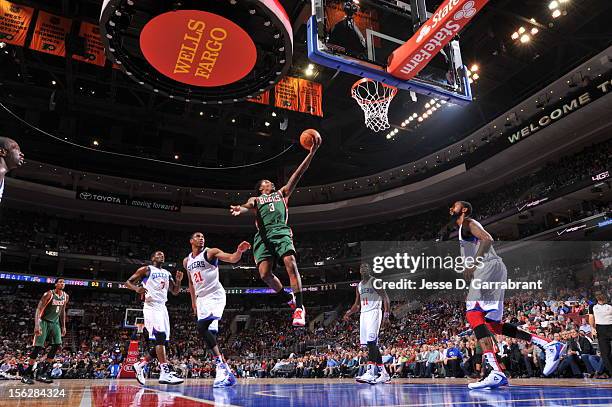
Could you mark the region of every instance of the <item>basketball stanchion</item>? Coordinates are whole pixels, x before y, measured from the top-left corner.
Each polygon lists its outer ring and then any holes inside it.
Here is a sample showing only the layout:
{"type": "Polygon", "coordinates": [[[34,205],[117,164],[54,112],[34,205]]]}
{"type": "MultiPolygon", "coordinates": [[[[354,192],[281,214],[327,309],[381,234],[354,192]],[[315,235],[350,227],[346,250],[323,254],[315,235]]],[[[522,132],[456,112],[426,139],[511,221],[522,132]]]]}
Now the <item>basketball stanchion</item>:
{"type": "Polygon", "coordinates": [[[388,113],[390,103],[397,93],[397,88],[368,78],[363,78],[354,83],[351,89],[351,95],[357,102],[363,111],[365,118],[365,126],[374,131],[378,132],[389,128],[388,113]]]}

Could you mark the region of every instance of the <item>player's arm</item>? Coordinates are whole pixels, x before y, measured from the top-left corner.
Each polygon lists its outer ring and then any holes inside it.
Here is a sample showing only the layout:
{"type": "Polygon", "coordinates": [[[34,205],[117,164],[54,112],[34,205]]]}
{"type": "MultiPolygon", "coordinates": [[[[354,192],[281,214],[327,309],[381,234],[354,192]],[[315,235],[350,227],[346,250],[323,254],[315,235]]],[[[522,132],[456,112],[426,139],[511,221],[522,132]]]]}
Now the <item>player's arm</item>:
{"type": "MultiPolygon", "coordinates": [[[[197,312],[196,299],[195,290],[192,283],[190,276],[189,275],[187,279],[188,281],[188,287],[190,295],[192,306],[193,311],[195,316],[197,316],[197,312]]],[[[187,268],[187,264],[188,260],[186,257],[183,261],[183,266],[186,270],[187,268]]]]}
{"type": "Polygon", "coordinates": [[[66,311],[69,300],[69,296],[66,292],[65,294],[66,300],[64,305],[62,309],[61,322],[61,335],[62,337],[66,335],[66,311]]]}
{"type": "Polygon", "coordinates": [[[177,296],[180,293],[181,283],[183,276],[183,272],[177,269],[176,274],[176,280],[175,280],[171,278],[170,281],[170,291],[173,295],[177,296]]]}
{"type": "Polygon", "coordinates": [[[250,210],[255,208],[255,204],[256,198],[254,197],[250,197],[245,204],[239,205],[231,205],[230,208],[230,212],[232,216],[238,216],[242,214],[246,213],[250,210]]]}
{"type": "Polygon", "coordinates": [[[349,319],[351,315],[359,311],[360,307],[360,294],[357,286],[356,288],[356,296],[355,301],[351,307],[345,314],[343,318],[345,321],[349,319]]]}
{"type": "Polygon", "coordinates": [[[596,336],[597,334],[596,327],[596,323],[592,307],[594,306],[592,305],[590,306],[589,307],[589,311],[588,318],[590,327],[591,325],[592,332],[591,332],[593,336],[596,336]]]}
{"type": "Polygon", "coordinates": [[[126,282],[125,286],[129,289],[134,291],[139,294],[146,294],[147,290],[143,287],[138,285],[143,279],[146,275],[148,271],[148,266],[143,266],[138,269],[126,282]]]}
{"type": "Polygon", "coordinates": [[[476,258],[482,258],[489,250],[493,242],[493,238],[479,223],[470,221],[469,224],[469,229],[472,235],[476,237],[480,242],[478,250],[476,254],[476,258]]]}
{"type": "Polygon", "coordinates": [[[308,168],[315,154],[321,143],[320,140],[315,138],[312,146],[309,153],[303,161],[291,176],[289,180],[286,185],[281,188],[280,191],[287,200],[296,188],[297,184],[301,178],[308,168]]]}
{"type": "Polygon", "coordinates": [[[224,262],[229,263],[237,263],[241,258],[243,253],[251,248],[251,244],[243,240],[238,246],[235,252],[230,254],[225,252],[220,249],[216,248],[212,248],[207,251],[207,255],[209,256],[209,259],[217,259],[224,262]]]}
{"type": "Polygon", "coordinates": [[[383,303],[383,322],[388,321],[390,314],[390,301],[388,295],[384,289],[376,289],[376,292],[381,296],[383,303]]]}
{"type": "Polygon", "coordinates": [[[47,305],[48,305],[52,298],[52,294],[48,291],[43,294],[43,295],[37,306],[35,313],[35,317],[34,319],[35,325],[34,329],[36,337],[37,336],[41,335],[42,332],[40,328],[40,322],[42,313],[47,305]]]}

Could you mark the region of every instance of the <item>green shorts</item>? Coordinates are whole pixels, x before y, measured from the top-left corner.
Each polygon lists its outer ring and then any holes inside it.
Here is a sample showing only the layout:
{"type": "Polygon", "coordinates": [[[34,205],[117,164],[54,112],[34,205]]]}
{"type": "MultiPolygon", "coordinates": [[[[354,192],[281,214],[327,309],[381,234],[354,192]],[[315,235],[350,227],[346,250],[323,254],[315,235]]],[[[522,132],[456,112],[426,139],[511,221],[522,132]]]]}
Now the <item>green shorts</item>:
{"type": "Polygon", "coordinates": [[[40,323],[41,335],[34,338],[34,346],[44,347],[46,341],[52,345],[57,345],[62,344],[61,328],[59,322],[51,322],[41,319],[40,323]]]}
{"type": "Polygon", "coordinates": [[[278,228],[267,231],[263,237],[261,232],[255,233],[253,248],[253,254],[257,265],[258,264],[267,258],[274,258],[281,259],[282,257],[296,253],[293,242],[291,229],[287,227],[285,228],[278,228]]]}

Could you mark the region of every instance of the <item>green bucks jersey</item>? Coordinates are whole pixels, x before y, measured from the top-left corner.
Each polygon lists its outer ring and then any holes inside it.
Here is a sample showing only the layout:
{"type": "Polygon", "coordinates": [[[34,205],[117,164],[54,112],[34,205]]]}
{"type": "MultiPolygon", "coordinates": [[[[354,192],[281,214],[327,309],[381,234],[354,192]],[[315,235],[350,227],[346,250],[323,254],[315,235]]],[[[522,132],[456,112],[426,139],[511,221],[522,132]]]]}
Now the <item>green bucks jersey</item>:
{"type": "Polygon", "coordinates": [[[288,209],[284,198],[279,191],[275,191],[268,195],[263,194],[256,198],[256,208],[257,212],[256,225],[258,229],[266,231],[272,229],[280,227],[286,227],[288,218],[288,209]]]}
{"type": "Polygon", "coordinates": [[[66,301],[66,296],[63,291],[61,297],[56,294],[54,290],[51,291],[52,296],[50,301],[46,305],[41,314],[41,319],[51,322],[58,322],[60,314],[64,305],[66,301]]]}

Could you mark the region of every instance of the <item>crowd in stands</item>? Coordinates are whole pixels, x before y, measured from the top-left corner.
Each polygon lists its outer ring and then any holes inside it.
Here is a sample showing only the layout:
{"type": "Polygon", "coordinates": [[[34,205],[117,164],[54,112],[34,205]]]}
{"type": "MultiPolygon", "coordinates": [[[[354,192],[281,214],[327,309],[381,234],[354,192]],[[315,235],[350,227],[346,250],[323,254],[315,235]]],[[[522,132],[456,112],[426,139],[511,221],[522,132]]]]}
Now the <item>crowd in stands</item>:
{"type": "MultiPolygon", "coordinates": [[[[63,252],[148,260],[152,252],[161,248],[170,261],[180,262],[189,249],[188,239],[193,230],[180,231],[164,230],[142,226],[132,227],[87,221],[87,222],[4,208],[0,225],[0,243],[63,252]]],[[[608,169],[612,163],[612,139],[561,159],[527,175],[483,195],[465,198],[471,200],[475,210],[475,217],[481,220],[538,199],[546,197],[553,193],[608,169]]],[[[448,223],[447,210],[444,206],[426,213],[386,222],[321,233],[317,232],[301,232],[296,239],[301,262],[312,264],[320,260],[350,258],[358,248],[350,243],[366,240],[427,240],[439,237],[448,223]]],[[[227,236],[206,232],[208,242],[226,250],[232,250],[240,240],[251,240],[251,234],[227,236]]],[[[586,202],[575,215],[606,212],[611,208],[607,204],[586,202]]],[[[253,265],[252,254],[246,254],[242,260],[242,264],[253,265]]],[[[524,230],[530,233],[548,225],[534,225],[524,230]]]]}
{"type": "MultiPolygon", "coordinates": [[[[312,318],[324,311],[326,317],[307,329],[297,330],[290,326],[288,309],[244,310],[228,308],[220,324],[218,336],[220,345],[230,365],[240,377],[354,377],[365,369],[367,353],[358,347],[359,328],[357,317],[345,321],[339,317],[350,304],[348,300],[345,304],[330,303],[327,308],[311,311],[312,318]],[[249,315],[248,323],[231,328],[232,321],[237,314],[249,315]]],[[[383,347],[383,362],[394,377],[479,377],[482,373],[482,352],[464,318],[464,303],[456,298],[439,296],[433,299],[393,302],[390,322],[381,331],[380,342],[383,347]]],[[[504,320],[539,336],[566,342],[568,349],[555,375],[559,377],[579,377],[606,378],[612,372],[605,372],[587,316],[589,306],[596,292],[612,293],[612,249],[608,243],[603,243],[592,252],[592,280],[582,285],[569,285],[553,271],[541,271],[547,289],[537,292],[522,292],[506,298],[504,320]]],[[[55,378],[99,378],[114,377],[125,357],[130,339],[136,337],[134,331],[123,327],[125,307],[139,308],[139,303],[128,304],[102,300],[81,302],[76,295],[71,297],[70,307],[83,310],[83,317],[70,316],[63,350],[56,356],[53,373],[55,378]]],[[[5,301],[0,326],[0,378],[18,378],[23,371],[31,345],[34,311],[40,295],[40,285],[30,290],[2,294],[5,301]]],[[[211,377],[214,373],[214,365],[197,333],[194,316],[187,305],[171,305],[169,309],[172,328],[169,355],[175,370],[187,377],[211,377]]],[[[510,377],[540,377],[544,356],[540,348],[523,341],[497,336],[499,356],[510,377]]],[[[155,376],[159,369],[154,363],[150,374],[155,376]]]]}

